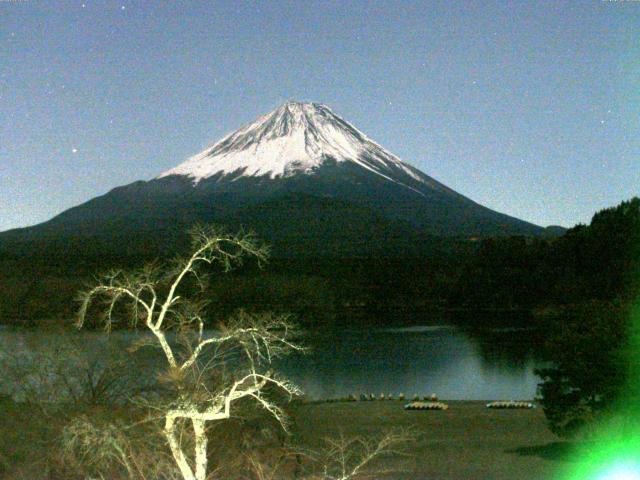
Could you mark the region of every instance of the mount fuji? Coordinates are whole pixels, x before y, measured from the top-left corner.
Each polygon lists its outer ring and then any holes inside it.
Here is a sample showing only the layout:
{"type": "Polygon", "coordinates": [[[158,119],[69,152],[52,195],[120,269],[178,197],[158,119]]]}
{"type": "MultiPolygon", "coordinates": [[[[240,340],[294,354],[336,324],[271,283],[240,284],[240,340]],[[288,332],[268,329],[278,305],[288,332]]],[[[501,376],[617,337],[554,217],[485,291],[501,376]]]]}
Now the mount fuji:
{"type": "Polygon", "coordinates": [[[409,166],[368,138],[354,127],[336,115],[325,105],[310,103],[287,102],[272,112],[259,118],[254,122],[227,136],[213,146],[176,167],[161,174],[158,179],[174,175],[190,177],[195,184],[213,177],[218,181],[233,181],[243,177],[263,177],[270,179],[293,177],[298,174],[312,175],[328,164],[348,162],[387,180],[422,195],[419,188],[410,185],[423,182],[428,188],[455,193],[409,166]]]}
{"type": "Polygon", "coordinates": [[[379,253],[410,254],[425,237],[444,236],[461,238],[500,235],[541,235],[543,228],[481,206],[401,160],[334,113],[327,106],[315,103],[288,102],[225,137],[209,148],[149,181],[140,181],[118,188],[62,213],[45,223],[0,234],[0,243],[4,248],[24,241],[76,250],[92,244],[92,248],[121,251],[162,248],[172,236],[195,222],[214,222],[251,228],[274,244],[277,251],[286,254],[366,255],[379,253]]]}

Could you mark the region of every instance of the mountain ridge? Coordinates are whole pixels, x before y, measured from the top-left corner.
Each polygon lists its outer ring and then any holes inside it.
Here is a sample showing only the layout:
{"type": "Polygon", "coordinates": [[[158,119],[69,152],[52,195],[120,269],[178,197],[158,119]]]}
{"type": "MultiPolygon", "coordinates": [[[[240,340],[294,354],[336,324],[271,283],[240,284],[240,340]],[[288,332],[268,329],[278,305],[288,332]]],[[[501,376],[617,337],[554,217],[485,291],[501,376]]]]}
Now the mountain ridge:
{"type": "Polygon", "coordinates": [[[39,225],[0,234],[0,243],[16,245],[22,240],[36,240],[42,245],[49,239],[75,238],[78,250],[84,249],[82,238],[90,238],[115,251],[124,247],[122,237],[156,234],[159,243],[170,233],[198,222],[242,224],[245,213],[261,211],[264,217],[249,216],[261,226],[257,233],[265,239],[281,242],[281,250],[305,237],[312,246],[333,245],[337,250],[355,255],[380,254],[378,247],[358,237],[367,236],[366,221],[375,224],[376,238],[389,245],[390,251],[417,250],[405,242],[401,242],[402,247],[391,245],[399,240],[396,230],[401,229],[417,243],[427,235],[462,238],[501,235],[544,235],[544,228],[484,207],[401,160],[322,104],[291,101],[284,104],[227,135],[210,147],[148,181],[139,181],[119,187],[68,210],[39,225]],[[322,222],[315,222],[315,240],[308,237],[305,224],[312,221],[303,209],[311,210],[309,198],[316,198],[322,222]],[[322,198],[331,198],[342,217],[331,217],[322,198]],[[351,239],[334,227],[338,224],[353,234],[351,239]],[[354,249],[340,247],[340,242],[353,243],[354,249]],[[291,209],[291,215],[284,215],[276,208],[291,209]],[[292,203],[288,206],[281,198],[290,198],[292,203]],[[349,221],[361,227],[349,229],[349,221]],[[356,251],[360,244],[366,251],[356,251]]]}

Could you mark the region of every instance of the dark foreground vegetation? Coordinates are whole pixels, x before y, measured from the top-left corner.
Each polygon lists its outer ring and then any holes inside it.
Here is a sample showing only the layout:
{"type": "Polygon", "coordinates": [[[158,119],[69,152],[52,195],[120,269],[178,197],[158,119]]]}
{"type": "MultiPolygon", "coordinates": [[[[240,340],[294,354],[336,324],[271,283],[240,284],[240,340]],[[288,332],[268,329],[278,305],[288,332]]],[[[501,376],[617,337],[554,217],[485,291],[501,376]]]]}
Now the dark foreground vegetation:
{"type": "MultiPolygon", "coordinates": [[[[477,480],[548,479],[571,462],[571,444],[560,442],[547,430],[542,410],[489,410],[480,402],[449,402],[449,411],[404,411],[401,401],[377,401],[370,402],[294,404],[290,407],[291,421],[291,435],[284,435],[259,417],[232,420],[226,425],[215,428],[209,433],[214,447],[212,458],[219,469],[217,478],[261,478],[253,470],[252,460],[266,462],[263,466],[266,476],[280,459],[278,474],[274,478],[301,478],[312,462],[309,453],[323,451],[327,446],[324,439],[378,438],[391,429],[404,429],[413,433],[410,442],[396,448],[397,454],[383,456],[371,465],[371,470],[379,473],[366,475],[359,478],[427,478],[431,480],[477,480]],[[234,458],[224,468],[220,464],[220,459],[234,458]],[[279,456],[288,449],[287,456],[279,456]]],[[[75,467],[61,445],[61,431],[69,416],[45,417],[34,413],[32,406],[3,399],[0,403],[4,413],[0,419],[0,473],[6,479],[67,479],[82,478],[82,469],[75,467]]],[[[163,446],[144,423],[129,433],[138,450],[132,452],[132,461],[165,464],[168,452],[156,451],[153,458],[145,458],[153,453],[140,447],[144,440],[148,448],[156,442],[163,446]]],[[[88,408],[84,414],[93,418],[98,424],[118,420],[130,424],[137,416],[130,409],[108,410],[97,406],[88,408]]],[[[126,478],[121,466],[115,465],[113,479],[126,478]]]]}
{"type": "MultiPolygon", "coordinates": [[[[337,257],[330,254],[314,255],[315,245],[309,245],[305,256],[300,244],[294,249],[302,255],[287,256],[287,244],[280,244],[271,254],[268,268],[262,269],[250,265],[234,273],[230,279],[212,278],[208,294],[212,306],[211,313],[221,318],[240,307],[252,310],[294,313],[306,328],[324,325],[420,324],[435,313],[456,311],[455,319],[464,319],[464,312],[471,312],[467,323],[477,323],[478,311],[491,312],[496,319],[503,312],[542,312],[548,316],[560,307],[596,302],[630,301],[640,285],[640,199],[635,198],[618,206],[597,212],[589,225],[578,225],[557,238],[502,237],[482,239],[438,239],[431,237],[413,240],[422,242],[421,248],[407,246],[406,253],[395,251],[373,257],[337,257]]],[[[156,236],[114,240],[113,245],[125,244],[131,248],[114,251],[106,244],[93,244],[91,237],[80,243],[52,241],[19,248],[0,245],[0,288],[11,293],[0,298],[0,323],[28,325],[71,318],[76,310],[75,295],[96,273],[111,268],[133,269],[155,258],[167,260],[189,247],[186,239],[174,233],[176,241],[162,243],[164,231],[156,236]]],[[[533,318],[523,315],[521,321],[530,327],[533,318]]]]}
{"type": "MultiPolygon", "coordinates": [[[[523,311],[519,325],[536,329],[550,367],[540,370],[542,410],[489,412],[476,403],[457,403],[445,412],[405,412],[399,403],[287,404],[294,425],[291,436],[283,436],[277,426],[251,408],[207,430],[209,453],[199,455],[220,478],[264,478],[353,478],[316,475],[329,465],[339,470],[335,458],[364,458],[382,444],[382,454],[394,454],[391,461],[374,454],[379,465],[374,478],[405,478],[418,475],[433,478],[549,478],[559,462],[567,460],[567,444],[554,443],[554,436],[585,438],[589,427],[608,415],[629,415],[636,422],[638,410],[621,411],[621,401],[636,406],[640,400],[632,376],[639,372],[634,306],[640,283],[640,199],[635,199],[597,213],[589,226],[577,226],[556,239],[511,238],[445,242],[437,255],[399,260],[385,257],[347,260],[274,258],[268,272],[253,265],[224,276],[208,270],[212,281],[205,287],[197,275],[181,287],[180,299],[197,293],[198,299],[187,306],[180,301],[166,328],[187,326],[198,335],[195,349],[182,351],[184,364],[168,356],[170,368],[154,380],[169,386],[172,402],[163,411],[167,419],[176,412],[193,422],[194,446],[171,425],[164,425],[165,440],[149,427],[158,421],[149,417],[149,403],[137,405],[129,391],[121,403],[93,394],[65,409],[64,404],[34,403],[28,395],[21,404],[4,398],[3,439],[0,461],[7,474],[66,479],[108,474],[108,478],[135,478],[132,469],[163,479],[175,465],[167,455],[167,442],[175,461],[180,458],[170,440],[179,437],[181,448],[199,450],[198,444],[208,445],[197,422],[213,420],[223,405],[215,400],[243,388],[249,398],[256,391],[275,396],[273,405],[259,394],[255,399],[267,409],[282,402],[265,382],[216,390],[203,387],[201,374],[191,385],[182,371],[194,367],[202,346],[212,344],[201,335],[205,326],[218,325],[249,354],[248,371],[254,381],[272,373],[258,373],[256,360],[266,358],[258,343],[244,336],[259,327],[263,340],[286,342],[264,321],[292,311],[308,329],[331,325],[421,323],[435,312],[476,312],[459,322],[471,330],[482,330],[477,312],[523,311]],[[325,450],[319,443],[325,432],[335,434],[340,428],[362,440],[333,436],[325,450]],[[411,441],[413,456],[405,457],[394,447],[411,441]],[[220,323],[242,307],[237,323],[220,323]],[[123,460],[133,455],[139,465],[123,460]],[[551,432],[544,427],[543,412],[551,432]]],[[[98,266],[140,265],[144,258],[49,257],[37,251],[32,260],[4,254],[3,287],[15,294],[3,297],[3,319],[29,323],[69,317],[77,307],[70,298],[98,266]]],[[[174,290],[163,284],[191,265],[186,258],[173,271],[166,262],[131,273],[114,272],[88,295],[108,293],[107,327],[131,326],[143,321],[146,305],[165,295],[171,307],[174,290]],[[118,310],[122,287],[134,293],[134,310],[118,310]]],[[[237,377],[226,372],[226,361],[219,364],[209,379],[216,385],[233,384],[237,377]]],[[[159,339],[164,313],[150,308],[145,323],[159,339]]],[[[241,242],[237,245],[260,260],[267,254],[241,242]]],[[[289,393],[287,385],[270,376],[267,380],[289,393]]],[[[204,261],[225,259],[224,250],[215,250],[216,255],[204,261]]]]}

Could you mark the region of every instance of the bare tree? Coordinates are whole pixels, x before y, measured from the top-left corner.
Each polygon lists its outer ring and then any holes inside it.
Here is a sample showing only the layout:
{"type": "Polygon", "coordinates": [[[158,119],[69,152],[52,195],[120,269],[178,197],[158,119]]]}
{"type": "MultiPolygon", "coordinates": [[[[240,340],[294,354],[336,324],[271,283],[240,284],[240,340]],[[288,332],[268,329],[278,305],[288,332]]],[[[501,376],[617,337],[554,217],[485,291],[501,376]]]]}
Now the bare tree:
{"type": "Polygon", "coordinates": [[[271,414],[286,429],[285,415],[268,393],[275,388],[290,396],[299,392],[294,385],[276,376],[270,369],[271,361],[277,357],[302,348],[292,341],[294,327],[287,317],[271,315],[254,315],[241,311],[213,334],[205,330],[204,315],[206,303],[198,299],[198,294],[204,291],[206,280],[205,266],[217,265],[226,273],[248,256],[262,263],[267,257],[267,249],[258,243],[252,234],[243,233],[231,235],[215,227],[198,227],[192,231],[191,256],[177,260],[172,268],[164,269],[153,264],[135,272],[114,271],[99,279],[96,285],[82,293],[77,325],[83,327],[93,301],[102,300],[102,319],[108,332],[123,318],[129,327],[142,327],[151,332],[153,341],[163,352],[168,367],[163,379],[171,386],[172,398],[162,406],[163,432],[174,460],[184,480],[205,480],[208,472],[208,448],[207,423],[230,419],[239,400],[252,400],[271,414]],[[185,424],[189,425],[192,441],[187,443],[184,438],[185,424]],[[187,445],[194,449],[192,454],[187,454],[187,445]],[[121,307],[128,307],[124,315],[121,307]]]}
{"type": "Polygon", "coordinates": [[[319,455],[320,471],[307,477],[307,480],[352,480],[373,475],[377,476],[395,471],[391,468],[385,469],[374,464],[385,456],[396,455],[401,455],[405,453],[400,449],[408,442],[414,439],[414,435],[409,432],[401,430],[388,432],[379,438],[360,436],[348,438],[342,434],[337,438],[324,438],[326,447],[319,455]]]}
{"type": "MultiPolygon", "coordinates": [[[[51,478],[74,478],[146,480],[177,480],[182,476],[171,454],[158,443],[162,441],[160,432],[155,428],[136,428],[134,432],[129,424],[111,419],[98,419],[80,414],[65,426],[58,437],[59,443],[49,461],[49,466],[54,474],[51,478]]],[[[144,427],[140,424],[136,427],[144,427]]]]}
{"type": "Polygon", "coordinates": [[[384,468],[379,464],[390,456],[406,456],[406,447],[408,443],[415,440],[415,434],[407,430],[395,429],[378,436],[360,436],[348,437],[341,433],[336,437],[329,437],[323,438],[324,448],[315,451],[293,448],[286,451],[284,455],[277,456],[274,463],[268,464],[253,451],[248,457],[250,467],[257,480],[269,480],[292,477],[303,480],[353,480],[369,478],[378,478],[382,475],[397,472],[398,468],[388,465],[384,468]],[[296,467],[292,475],[285,473],[287,459],[295,458],[296,467]]]}
{"type": "Polygon", "coordinates": [[[13,338],[20,348],[3,351],[0,355],[0,389],[10,394],[14,400],[30,402],[43,413],[60,413],[61,406],[71,403],[88,405],[122,403],[130,396],[140,391],[141,387],[139,382],[135,382],[129,368],[125,368],[125,359],[130,360],[112,341],[99,342],[93,341],[87,343],[87,337],[80,336],[66,328],[55,327],[25,334],[18,332],[13,338]]]}

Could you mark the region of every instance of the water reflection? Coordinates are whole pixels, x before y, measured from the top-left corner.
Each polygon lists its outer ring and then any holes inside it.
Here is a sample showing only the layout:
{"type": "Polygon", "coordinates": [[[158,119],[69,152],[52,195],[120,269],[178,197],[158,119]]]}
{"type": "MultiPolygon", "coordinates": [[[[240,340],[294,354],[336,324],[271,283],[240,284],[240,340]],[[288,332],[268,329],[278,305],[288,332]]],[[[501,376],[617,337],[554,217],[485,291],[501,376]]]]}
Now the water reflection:
{"type": "Polygon", "coordinates": [[[538,380],[532,371],[539,364],[533,354],[534,348],[515,341],[510,332],[493,331],[489,338],[482,338],[451,326],[430,326],[402,329],[341,331],[309,336],[307,340],[313,351],[305,356],[297,355],[280,361],[281,370],[300,385],[307,394],[314,398],[342,397],[354,393],[405,393],[405,395],[437,393],[443,399],[530,399],[534,397],[538,380]]]}
{"type": "MultiPolygon", "coordinates": [[[[415,394],[425,395],[433,393],[444,399],[533,399],[538,381],[532,370],[541,364],[536,355],[537,345],[531,332],[502,329],[471,331],[446,325],[387,329],[368,329],[364,328],[307,334],[303,341],[311,349],[307,355],[295,354],[280,360],[277,367],[286,376],[298,384],[310,398],[328,398],[343,397],[353,393],[396,394],[402,392],[409,397],[415,394]]],[[[7,351],[34,351],[56,342],[54,336],[43,332],[2,330],[0,338],[7,351]]],[[[89,352],[103,352],[107,336],[99,332],[77,332],[82,338],[83,349],[89,352]]],[[[148,369],[161,368],[164,364],[159,351],[145,348],[135,368],[148,369]]],[[[140,337],[141,333],[115,332],[109,338],[109,344],[129,344],[140,337]]]]}

